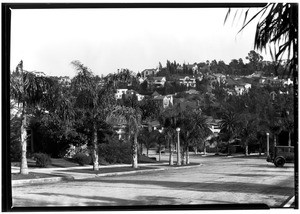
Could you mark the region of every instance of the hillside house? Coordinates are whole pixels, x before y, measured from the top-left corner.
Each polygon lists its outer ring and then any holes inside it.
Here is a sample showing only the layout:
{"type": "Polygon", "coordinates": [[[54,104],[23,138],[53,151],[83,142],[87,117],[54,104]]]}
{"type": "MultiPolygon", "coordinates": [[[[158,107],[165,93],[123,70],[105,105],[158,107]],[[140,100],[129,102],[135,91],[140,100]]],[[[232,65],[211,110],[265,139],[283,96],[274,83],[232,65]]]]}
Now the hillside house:
{"type": "Polygon", "coordinates": [[[232,90],[232,89],[234,90],[234,94],[237,95],[241,95],[248,92],[251,87],[251,85],[252,84],[243,82],[240,80],[235,80],[231,78],[227,78],[229,79],[226,79],[226,86],[229,88],[227,89],[231,89],[231,90],[227,90],[227,93],[231,95],[232,95],[232,90]]]}
{"type": "Polygon", "coordinates": [[[251,87],[251,84],[247,83],[237,83],[239,84],[235,85],[235,88],[234,88],[237,95],[241,95],[245,93],[249,93],[248,92],[251,87]]]}
{"type": "Polygon", "coordinates": [[[220,73],[216,73],[212,75],[216,77],[214,80],[216,80],[219,84],[227,82],[226,81],[226,75],[220,73]]]}
{"type": "Polygon", "coordinates": [[[283,85],[287,86],[292,85],[293,85],[293,81],[289,78],[288,79],[283,81],[283,85]]]}
{"type": "Polygon", "coordinates": [[[157,102],[160,107],[166,108],[172,105],[173,105],[173,95],[168,95],[164,96],[161,95],[157,96],[156,96],[152,99],[156,102],[157,102]]]}
{"type": "Polygon", "coordinates": [[[269,77],[263,77],[259,79],[259,83],[263,86],[266,85],[270,85],[278,87],[282,86],[284,84],[284,80],[280,79],[279,79],[276,77],[273,78],[269,77]]]}
{"type": "Polygon", "coordinates": [[[193,72],[193,74],[197,74],[199,70],[198,71],[198,66],[195,62],[194,64],[187,64],[187,68],[188,70],[192,70],[193,72]]]}
{"type": "Polygon", "coordinates": [[[148,76],[154,76],[157,72],[158,74],[158,69],[146,69],[141,72],[141,76],[144,78],[148,76]]]}
{"type": "Polygon", "coordinates": [[[214,118],[210,116],[208,117],[207,117],[206,121],[208,125],[210,130],[211,130],[213,134],[218,134],[220,131],[221,130],[220,127],[221,120],[219,119],[214,119],[214,118]]]}
{"type": "Polygon", "coordinates": [[[188,87],[196,87],[196,79],[197,78],[193,77],[186,76],[182,78],[179,78],[179,83],[188,87]]]}
{"type": "Polygon", "coordinates": [[[115,98],[118,99],[122,99],[123,93],[126,96],[130,96],[135,95],[137,96],[137,100],[140,101],[144,99],[146,97],[143,95],[139,94],[135,91],[134,90],[122,89],[117,89],[117,93],[115,93],[115,98]]]}
{"type": "Polygon", "coordinates": [[[166,82],[166,77],[150,77],[152,78],[147,78],[149,84],[154,86],[155,87],[164,87],[164,86],[166,82]]]}
{"type": "Polygon", "coordinates": [[[117,89],[117,92],[115,94],[115,98],[118,99],[122,99],[122,95],[125,94],[127,94],[128,89],[117,89]]]}

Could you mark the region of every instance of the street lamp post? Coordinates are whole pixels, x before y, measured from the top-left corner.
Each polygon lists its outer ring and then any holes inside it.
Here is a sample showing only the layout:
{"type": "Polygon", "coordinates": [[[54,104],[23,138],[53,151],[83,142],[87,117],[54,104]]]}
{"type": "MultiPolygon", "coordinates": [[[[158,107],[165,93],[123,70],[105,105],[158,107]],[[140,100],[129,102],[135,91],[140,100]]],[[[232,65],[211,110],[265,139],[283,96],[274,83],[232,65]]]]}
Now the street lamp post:
{"type": "Polygon", "coordinates": [[[267,158],[269,155],[269,133],[266,133],[267,137],[267,158]]]}
{"type": "Polygon", "coordinates": [[[178,136],[177,151],[177,165],[181,165],[180,154],[180,138],[179,134],[180,132],[180,128],[178,128],[180,127],[176,128],[177,134],[178,132],[178,136]]]}
{"type": "MultiPolygon", "coordinates": [[[[161,144],[159,141],[159,161],[161,161],[161,144]]],[[[161,135],[163,132],[163,128],[164,130],[163,126],[162,128],[158,130],[161,135]]]]}

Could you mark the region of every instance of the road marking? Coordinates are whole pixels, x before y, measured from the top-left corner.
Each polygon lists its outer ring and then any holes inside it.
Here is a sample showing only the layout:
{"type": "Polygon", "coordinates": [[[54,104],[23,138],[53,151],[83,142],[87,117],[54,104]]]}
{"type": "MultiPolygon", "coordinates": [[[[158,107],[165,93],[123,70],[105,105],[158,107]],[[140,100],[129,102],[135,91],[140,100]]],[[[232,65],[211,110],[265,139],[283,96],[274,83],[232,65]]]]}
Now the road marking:
{"type": "Polygon", "coordinates": [[[295,199],[295,196],[294,196],[282,207],[291,207],[291,206],[295,199]]]}

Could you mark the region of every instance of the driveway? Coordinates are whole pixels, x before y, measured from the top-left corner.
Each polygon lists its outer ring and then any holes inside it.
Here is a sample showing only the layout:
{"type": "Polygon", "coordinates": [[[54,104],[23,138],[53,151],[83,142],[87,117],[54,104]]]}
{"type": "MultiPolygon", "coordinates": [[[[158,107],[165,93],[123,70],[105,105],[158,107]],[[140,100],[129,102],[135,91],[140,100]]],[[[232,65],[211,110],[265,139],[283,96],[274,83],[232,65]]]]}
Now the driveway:
{"type": "Polygon", "coordinates": [[[31,206],[119,206],[142,205],[209,205],[247,203],[262,203],[266,204],[270,207],[282,207],[285,202],[294,194],[294,164],[287,164],[282,168],[276,168],[273,164],[269,163],[263,158],[255,158],[251,157],[247,158],[208,157],[204,157],[193,155],[190,161],[203,164],[197,168],[170,170],[140,174],[109,177],[103,177],[49,184],[14,187],[12,192],[13,196],[13,205],[17,207],[22,206],[30,207],[31,206]]]}

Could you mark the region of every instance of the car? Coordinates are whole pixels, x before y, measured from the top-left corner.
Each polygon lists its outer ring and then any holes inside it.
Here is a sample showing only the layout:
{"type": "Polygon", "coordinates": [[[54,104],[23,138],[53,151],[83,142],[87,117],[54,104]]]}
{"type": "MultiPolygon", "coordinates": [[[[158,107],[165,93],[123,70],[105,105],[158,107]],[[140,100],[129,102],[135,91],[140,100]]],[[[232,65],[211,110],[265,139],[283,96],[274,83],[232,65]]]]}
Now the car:
{"type": "Polygon", "coordinates": [[[267,156],[267,162],[273,162],[276,167],[283,167],[285,163],[294,163],[294,147],[292,146],[275,146],[273,152],[269,152],[271,153],[267,156]]]}

